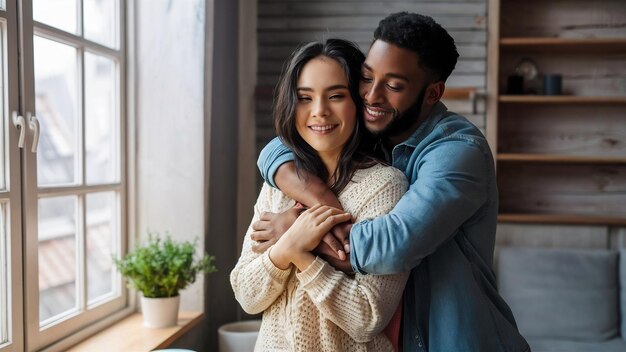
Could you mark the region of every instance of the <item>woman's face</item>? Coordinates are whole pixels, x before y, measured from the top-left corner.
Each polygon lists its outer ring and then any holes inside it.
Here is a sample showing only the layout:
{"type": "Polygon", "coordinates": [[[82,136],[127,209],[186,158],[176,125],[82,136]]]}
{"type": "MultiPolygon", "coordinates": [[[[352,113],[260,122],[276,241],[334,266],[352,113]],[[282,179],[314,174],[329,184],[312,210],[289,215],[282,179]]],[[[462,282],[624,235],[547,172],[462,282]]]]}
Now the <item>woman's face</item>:
{"type": "Polygon", "coordinates": [[[350,137],[355,127],[356,121],[356,106],[350,95],[347,76],[339,63],[333,59],[323,56],[318,56],[304,65],[297,83],[297,91],[298,101],[296,111],[296,127],[299,134],[322,158],[331,157],[336,160],[350,137]]]}

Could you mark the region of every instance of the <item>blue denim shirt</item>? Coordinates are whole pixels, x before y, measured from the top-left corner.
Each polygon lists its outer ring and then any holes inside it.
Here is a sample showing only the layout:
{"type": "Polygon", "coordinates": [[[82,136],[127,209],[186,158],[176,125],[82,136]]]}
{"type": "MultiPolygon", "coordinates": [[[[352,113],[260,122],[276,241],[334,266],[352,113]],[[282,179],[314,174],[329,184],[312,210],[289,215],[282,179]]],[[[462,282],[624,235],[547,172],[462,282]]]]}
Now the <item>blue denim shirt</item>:
{"type": "MultiPolygon", "coordinates": [[[[409,190],[389,214],[353,225],[350,236],[351,246],[350,258],[353,268],[361,273],[378,274],[392,274],[410,270],[411,274],[404,293],[403,332],[404,351],[460,352],[465,351],[489,352],[506,351],[524,352],[528,350],[528,344],[518,331],[514,318],[508,306],[497,292],[496,279],[492,267],[497,218],[498,198],[493,158],[486,139],[478,129],[463,117],[448,111],[443,103],[438,103],[429,116],[407,140],[393,148],[391,155],[393,166],[403,171],[410,183],[409,190]]],[[[273,185],[273,177],[278,167],[294,156],[275,138],[262,151],[257,163],[264,179],[273,185]]]]}

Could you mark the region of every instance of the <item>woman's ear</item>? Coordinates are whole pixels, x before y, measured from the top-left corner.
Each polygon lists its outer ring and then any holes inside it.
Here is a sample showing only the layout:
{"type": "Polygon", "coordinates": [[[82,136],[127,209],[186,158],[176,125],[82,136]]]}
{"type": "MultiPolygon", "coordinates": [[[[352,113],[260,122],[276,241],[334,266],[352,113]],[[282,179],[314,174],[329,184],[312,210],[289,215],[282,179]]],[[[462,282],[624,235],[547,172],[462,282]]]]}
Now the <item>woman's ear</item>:
{"type": "Polygon", "coordinates": [[[438,81],[433,83],[432,83],[428,86],[426,96],[424,100],[426,104],[431,105],[435,105],[441,98],[444,92],[445,88],[445,83],[442,81],[438,81]]]}

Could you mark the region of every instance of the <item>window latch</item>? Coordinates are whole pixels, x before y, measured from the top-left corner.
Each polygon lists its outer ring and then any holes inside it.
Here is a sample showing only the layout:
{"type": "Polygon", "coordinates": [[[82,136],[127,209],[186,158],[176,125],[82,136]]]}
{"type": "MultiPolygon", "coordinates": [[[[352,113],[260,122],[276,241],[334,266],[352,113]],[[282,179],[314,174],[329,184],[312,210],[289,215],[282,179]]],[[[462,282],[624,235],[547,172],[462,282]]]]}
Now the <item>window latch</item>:
{"type": "Polygon", "coordinates": [[[29,128],[34,132],[34,135],[31,150],[32,153],[36,153],[38,148],[40,132],[40,124],[37,118],[34,114],[27,112],[27,116],[29,124],[29,128]]]}
{"type": "Polygon", "coordinates": [[[24,146],[26,129],[25,131],[25,120],[23,116],[19,115],[17,111],[13,111],[12,114],[12,121],[14,125],[19,132],[18,146],[19,148],[23,148],[24,146]]]}

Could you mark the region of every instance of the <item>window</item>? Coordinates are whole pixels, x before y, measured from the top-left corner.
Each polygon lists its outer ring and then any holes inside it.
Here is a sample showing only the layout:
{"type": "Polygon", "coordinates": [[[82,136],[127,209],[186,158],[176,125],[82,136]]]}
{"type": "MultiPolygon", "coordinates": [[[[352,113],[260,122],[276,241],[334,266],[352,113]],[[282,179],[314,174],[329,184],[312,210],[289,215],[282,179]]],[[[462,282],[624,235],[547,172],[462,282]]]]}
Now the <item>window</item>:
{"type": "Polygon", "coordinates": [[[0,10],[0,61],[2,69],[0,109],[0,163],[3,167],[0,180],[0,351],[39,350],[125,307],[128,297],[121,278],[114,269],[111,258],[120,254],[126,238],[126,176],[124,99],[125,95],[124,7],[120,0],[6,0],[6,6],[0,10]],[[23,13],[17,15],[18,3],[23,13]],[[18,38],[18,26],[23,36],[18,38]]]}

